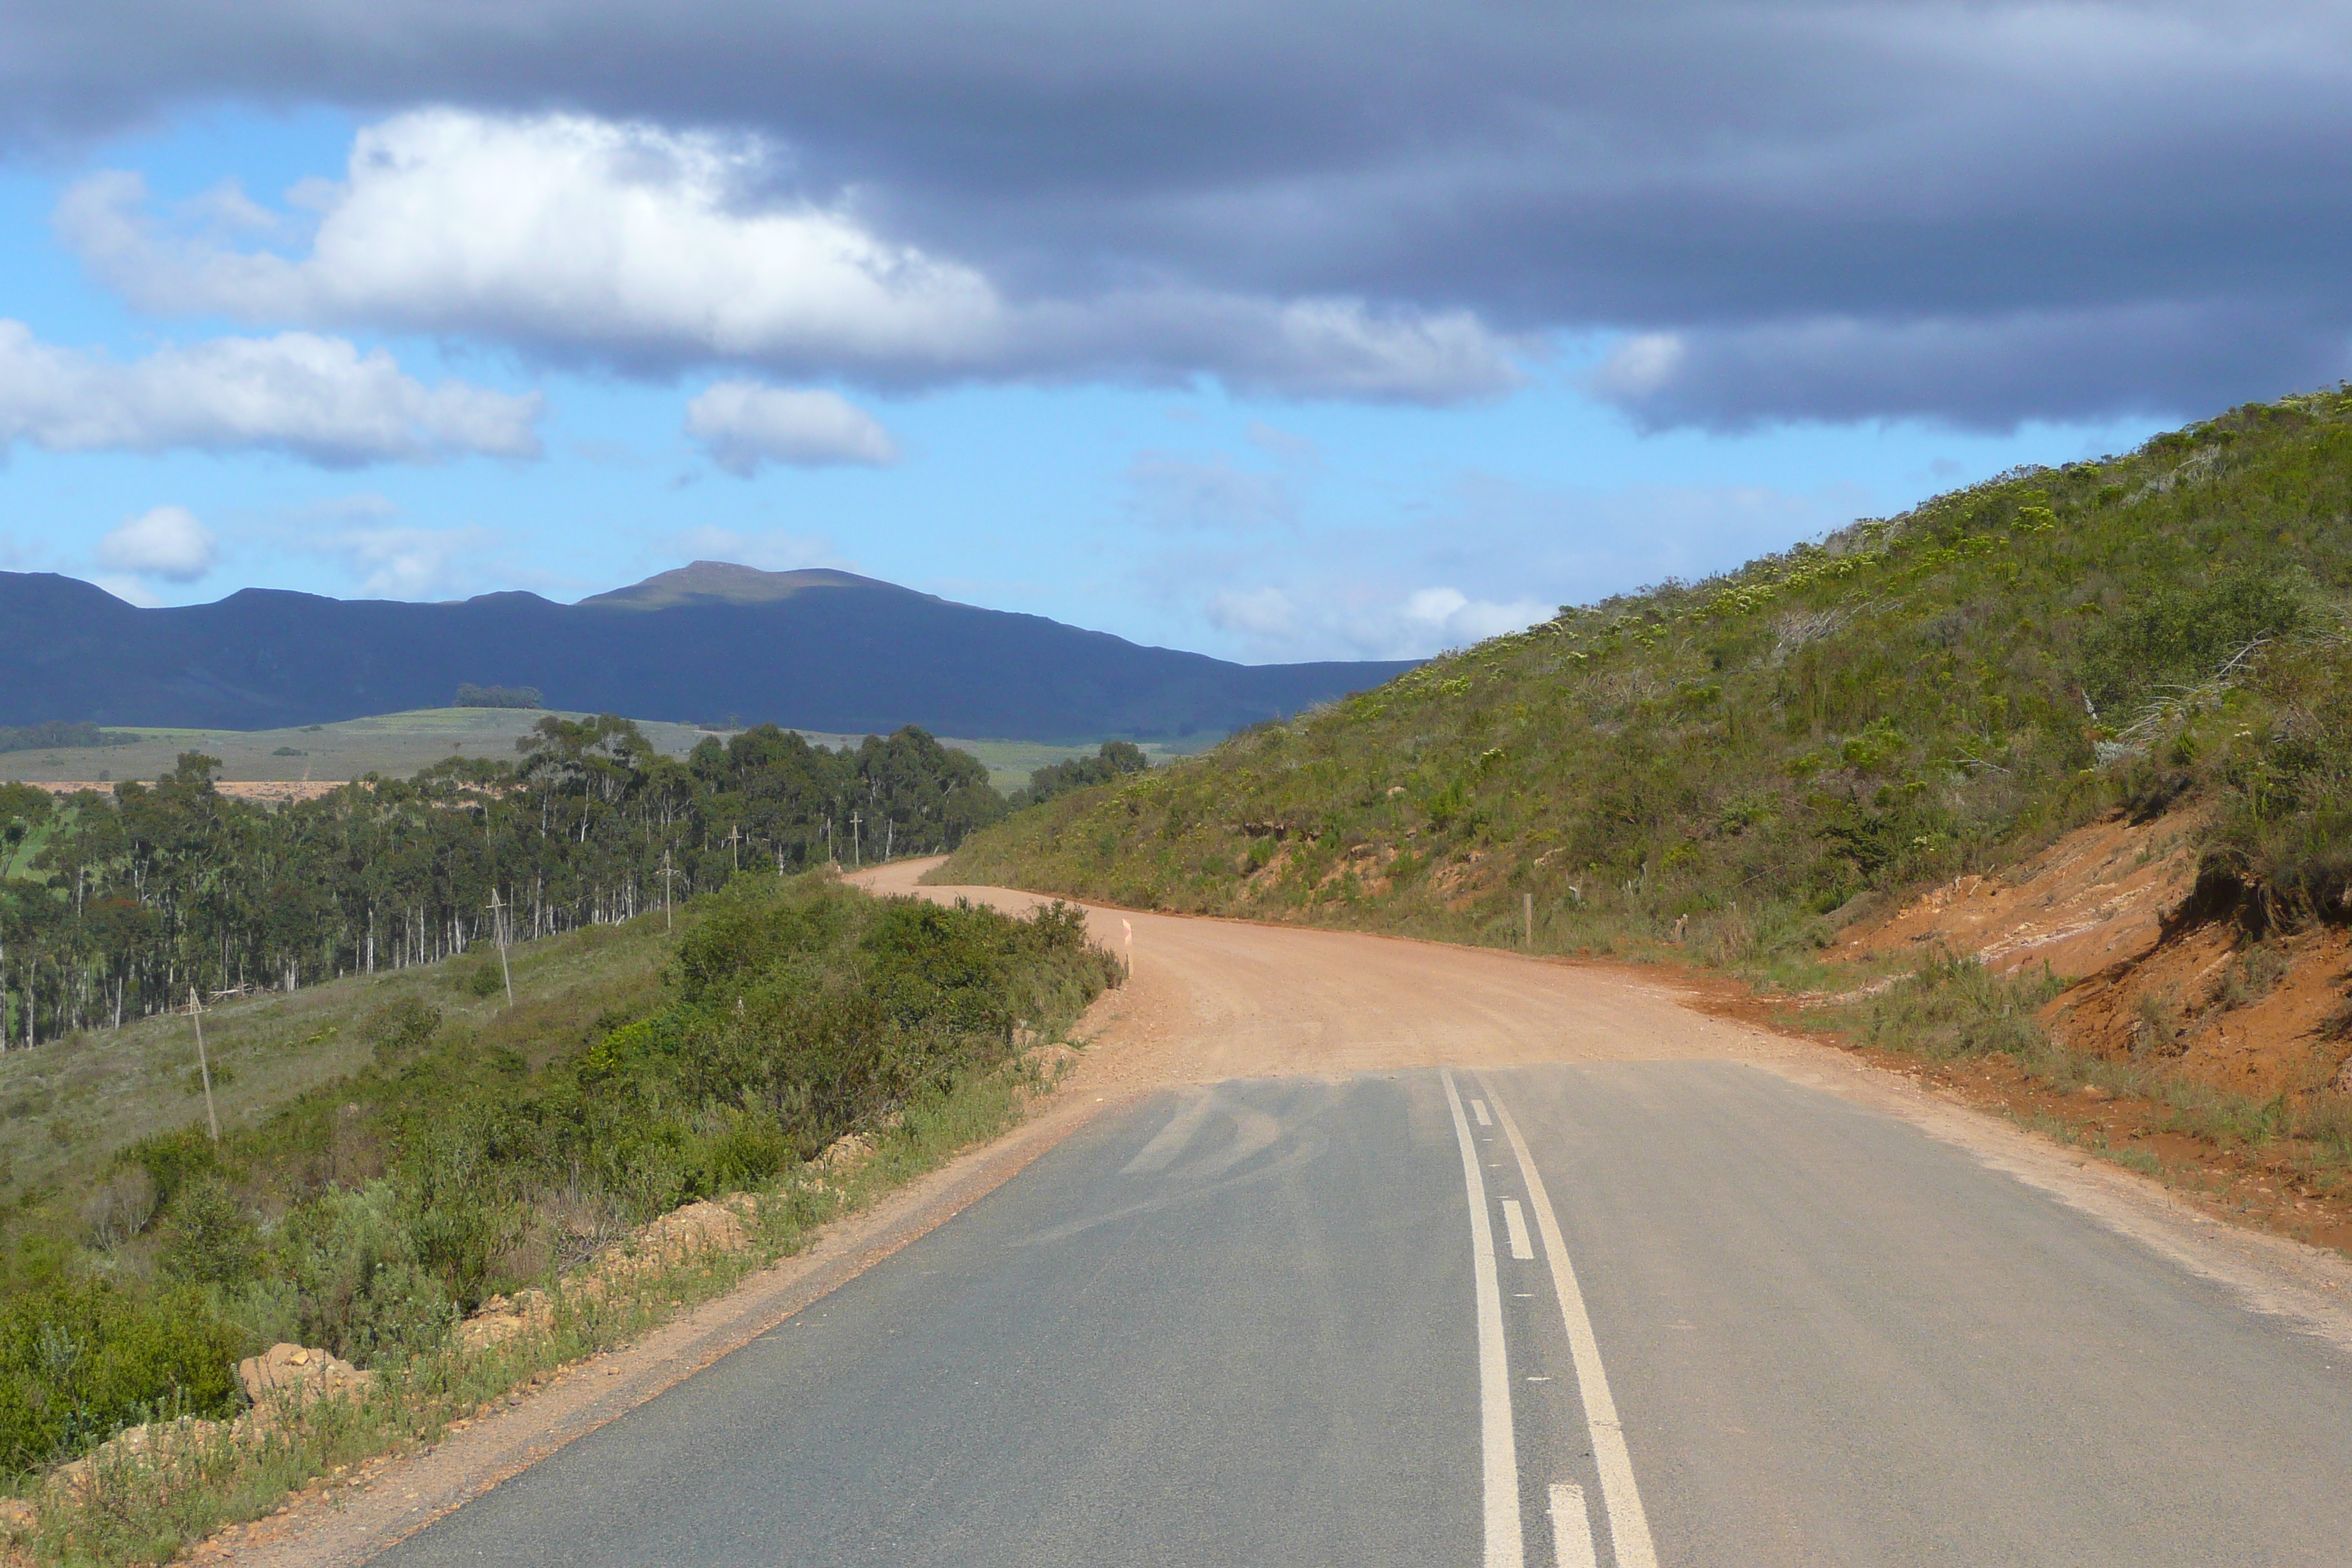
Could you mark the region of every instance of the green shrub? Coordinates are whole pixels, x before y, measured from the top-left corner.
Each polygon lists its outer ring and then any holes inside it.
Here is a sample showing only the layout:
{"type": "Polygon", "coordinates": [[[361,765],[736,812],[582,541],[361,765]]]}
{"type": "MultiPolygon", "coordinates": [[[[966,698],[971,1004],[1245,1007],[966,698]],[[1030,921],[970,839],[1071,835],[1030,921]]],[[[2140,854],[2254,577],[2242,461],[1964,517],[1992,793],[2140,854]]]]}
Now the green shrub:
{"type": "Polygon", "coordinates": [[[200,1127],[133,1144],[74,1214],[74,1234],[119,1250],[132,1267],[105,1292],[74,1283],[76,1250],[61,1238],[5,1252],[8,1306],[65,1325],[23,1328],[0,1371],[0,1436],[23,1466],[82,1447],[147,1414],[224,1409],[234,1355],[254,1342],[289,1334],[368,1366],[400,1365],[439,1345],[457,1316],[577,1257],[614,1224],[646,1220],[684,1200],[757,1184],[853,1129],[876,1129],[915,1106],[944,1103],[962,1074],[1004,1062],[1022,1026],[1050,1029],[1120,976],[1117,961],[1086,942],[1082,916],[1059,906],[1022,920],[990,910],[876,900],[817,876],[781,883],[745,878],[720,896],[689,904],[666,1001],[643,987],[608,994],[618,1005],[578,1016],[518,1007],[455,1029],[414,996],[375,1009],[362,1029],[373,1065],[294,1100],[257,1127],[231,1130],[216,1148],[200,1127]],[[162,1286],[141,1286],[133,1272],[152,1235],[162,1286]],[[264,1235],[240,1194],[280,1217],[264,1235]]]}
{"type": "Polygon", "coordinates": [[[373,1055],[379,1065],[390,1065],[428,1044],[440,1027],[441,1014],[415,997],[404,995],[372,1012],[362,1026],[362,1037],[370,1044],[373,1055]]]}
{"type": "Polygon", "coordinates": [[[226,1415],[237,1403],[232,1363],[246,1349],[236,1331],[215,1315],[204,1292],[192,1287],[168,1289],[142,1298],[101,1279],[58,1279],[0,1302],[0,1466],[16,1474],[88,1450],[127,1425],[180,1415],[226,1415]]]}
{"type": "Polygon", "coordinates": [[[176,1279],[198,1283],[225,1284],[238,1282],[253,1275],[261,1255],[258,1233],[253,1218],[220,1177],[207,1173],[186,1181],[170,1205],[164,1220],[162,1260],[165,1270],[176,1279]]]}
{"type": "Polygon", "coordinates": [[[2252,641],[2293,634],[2310,616],[2299,585],[2274,570],[2238,569],[2200,586],[2177,581],[2153,586],[2085,639],[2082,682],[2102,709],[2148,699],[2168,684],[2184,685],[2206,679],[2252,641]]]}
{"type": "Polygon", "coordinates": [[[323,1346],[365,1367],[397,1361],[430,1349],[445,1336],[456,1314],[453,1300],[440,1279],[419,1265],[407,1207],[392,1182],[375,1181],[356,1189],[330,1189],[289,1216],[280,1244],[281,1266],[297,1291],[297,1311],[303,1342],[323,1346]]]}
{"type": "Polygon", "coordinates": [[[218,1150],[202,1124],[193,1124],[175,1132],[155,1135],[128,1146],[117,1162],[118,1168],[134,1165],[144,1171],[152,1184],[155,1205],[168,1209],[187,1182],[201,1176],[217,1176],[221,1171],[218,1150]]]}

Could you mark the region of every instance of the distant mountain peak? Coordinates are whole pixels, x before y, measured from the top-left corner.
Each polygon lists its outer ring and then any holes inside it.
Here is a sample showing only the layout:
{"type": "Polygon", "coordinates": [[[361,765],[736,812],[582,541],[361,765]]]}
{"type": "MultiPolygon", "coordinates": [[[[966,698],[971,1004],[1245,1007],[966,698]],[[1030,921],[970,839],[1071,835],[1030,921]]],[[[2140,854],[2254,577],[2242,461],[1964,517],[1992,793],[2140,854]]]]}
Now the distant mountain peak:
{"type": "Polygon", "coordinates": [[[784,601],[812,589],[857,588],[910,595],[912,591],[882,581],[833,569],[811,568],[782,572],[768,572],[738,563],[698,560],[689,565],[656,574],[637,584],[579,601],[583,605],[650,610],[700,604],[759,605],[784,601]]]}

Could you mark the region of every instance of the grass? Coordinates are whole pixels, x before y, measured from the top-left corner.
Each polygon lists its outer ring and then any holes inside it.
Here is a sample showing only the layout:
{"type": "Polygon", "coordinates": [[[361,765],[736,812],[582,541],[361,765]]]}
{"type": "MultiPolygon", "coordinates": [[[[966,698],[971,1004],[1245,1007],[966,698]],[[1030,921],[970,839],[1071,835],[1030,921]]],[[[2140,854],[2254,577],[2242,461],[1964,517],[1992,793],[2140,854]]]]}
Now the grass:
{"type": "MultiPolygon", "coordinates": [[[[477,1032],[485,1049],[546,1050],[558,1042],[584,1040],[597,1016],[649,1005],[665,951],[662,917],[657,912],[619,926],[589,928],[509,949],[518,1005],[476,994],[471,984],[483,968],[481,954],[370,977],[355,975],[294,994],[225,1003],[207,1011],[204,1029],[223,1131],[257,1127],[278,1109],[363,1067],[373,1048],[358,1025],[373,1010],[404,999],[418,1000],[477,1032]]],[[[0,1057],[0,1198],[16,1211],[11,1227],[70,1228],[80,1197],[127,1146],[203,1117],[192,1025],[182,1016],[128,1021],[121,1031],[89,1031],[0,1057]]]]}
{"type": "MultiPolygon", "coordinates": [[[[128,727],[141,740],[125,745],[0,753],[0,782],[87,782],[154,779],[171,772],[179,752],[194,749],[222,759],[226,782],[342,781],[374,773],[402,778],[452,755],[512,759],[515,744],[545,714],[540,710],[453,708],[413,710],[318,725],[248,731],[128,727]]],[[[993,740],[947,740],[943,743],[975,756],[989,769],[992,785],[1004,792],[1025,784],[1033,770],[1093,751],[1095,741],[1058,743],[993,740]]],[[[638,727],[662,754],[683,758],[709,731],[698,725],[639,720],[638,727]]],[[[1158,762],[1206,746],[1213,736],[1192,742],[1142,746],[1158,762]]],[[[855,747],[864,737],[802,731],[812,745],[855,747]]]]}

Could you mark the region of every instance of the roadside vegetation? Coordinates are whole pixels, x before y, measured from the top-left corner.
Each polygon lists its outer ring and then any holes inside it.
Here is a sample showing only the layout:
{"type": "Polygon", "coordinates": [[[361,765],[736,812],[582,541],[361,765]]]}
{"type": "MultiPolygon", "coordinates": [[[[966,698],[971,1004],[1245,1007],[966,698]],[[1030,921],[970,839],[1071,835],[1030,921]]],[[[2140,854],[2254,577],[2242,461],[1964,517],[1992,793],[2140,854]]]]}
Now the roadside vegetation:
{"type": "MultiPolygon", "coordinates": [[[[246,1403],[233,1364],[280,1341],[320,1348],[378,1375],[368,1395],[244,1441],[206,1427],[163,1468],[110,1461],[79,1489],[42,1491],[41,1552],[65,1561],[159,1561],[193,1535],[272,1509],[287,1489],[390,1446],[428,1440],[522,1378],[625,1338],[786,1251],[845,1206],[1003,1127],[1041,1079],[1027,1047],[1055,1038],[1123,971],[1059,905],[1022,920],[982,909],[870,898],[819,873],[742,879],[681,910],[674,937],[658,915],[557,937],[513,954],[518,1000],[509,1006],[497,957],[480,955],[227,1009],[215,1019],[227,1101],[252,1073],[276,1073],[277,1093],[231,1103],[215,1143],[198,1099],[173,1087],[126,1139],[79,1138],[11,1196],[0,1237],[0,1458],[22,1485],[135,1423],[233,1416],[246,1403]],[[729,1252],[656,1257],[644,1268],[595,1272],[650,1221],[695,1200],[738,1194],[747,1244],[729,1252]],[[549,1293],[530,1334],[487,1344],[456,1333],[467,1313],[531,1288],[549,1293]],[[847,1141],[871,1158],[818,1160],[847,1141]],[[289,1072],[282,1059],[315,1057],[323,1067],[289,1072]]],[[[183,1019],[125,1032],[172,1078],[190,1058],[183,1019]]],[[[66,1074],[68,1047],[18,1054],[0,1069],[0,1092],[37,1093],[31,1068],[66,1074]]],[[[45,1105],[21,1120],[58,1124],[66,1108],[45,1105]]]]}
{"type": "MultiPolygon", "coordinates": [[[[1882,977],[1889,986],[1813,1016],[1893,1047],[2023,1061],[2053,1084],[2084,1084],[2093,1058],[2055,1046],[2039,1012],[2067,976],[2011,979],[1907,958],[1862,969],[1823,962],[1834,938],[1925,886],[2011,865],[2070,830],[2113,814],[2182,813],[2200,871],[2183,919],[2226,922],[2244,949],[2352,921],[2352,396],[2335,391],[2245,406],[2102,460],[2015,471],[1700,583],[1664,583],[1439,658],[1378,689],[1234,737],[1204,757],[1056,796],[976,837],[954,856],[941,880],[1006,883],[1147,907],[1299,921],[1554,952],[1675,958],[1732,972],[1770,992],[1843,993],[1882,977]]],[[[2098,1070],[2137,1074],[2200,1137],[2294,1141],[2304,1163],[2352,1178],[2347,1098],[2323,1070],[2261,1112],[2146,1051],[2098,1070]]],[[[2312,1044],[2329,1068],[2352,1047],[2352,1022],[2312,1044]]]]}

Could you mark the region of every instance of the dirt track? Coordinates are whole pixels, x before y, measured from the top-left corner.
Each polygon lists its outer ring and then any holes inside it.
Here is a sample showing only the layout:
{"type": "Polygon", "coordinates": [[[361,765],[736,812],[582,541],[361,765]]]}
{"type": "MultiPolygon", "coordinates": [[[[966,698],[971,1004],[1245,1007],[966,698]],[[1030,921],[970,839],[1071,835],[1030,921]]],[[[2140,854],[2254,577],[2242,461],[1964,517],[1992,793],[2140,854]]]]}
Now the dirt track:
{"type": "MultiPolygon", "coordinates": [[[[1218,920],[1096,909],[1088,914],[1091,935],[1130,959],[1133,978],[1090,1022],[1101,1037],[1076,1087],[1115,1086],[1122,1089],[1266,1076],[1333,1076],[1433,1065],[1498,1066],[1564,1061],[1784,1058],[1815,1050],[1750,1026],[1691,1011],[1686,993],[1620,966],[1572,963],[1440,943],[1218,920]]],[[[975,900],[1020,910],[1045,900],[1006,889],[918,885],[938,860],[904,861],[853,879],[876,891],[975,900]]]]}

